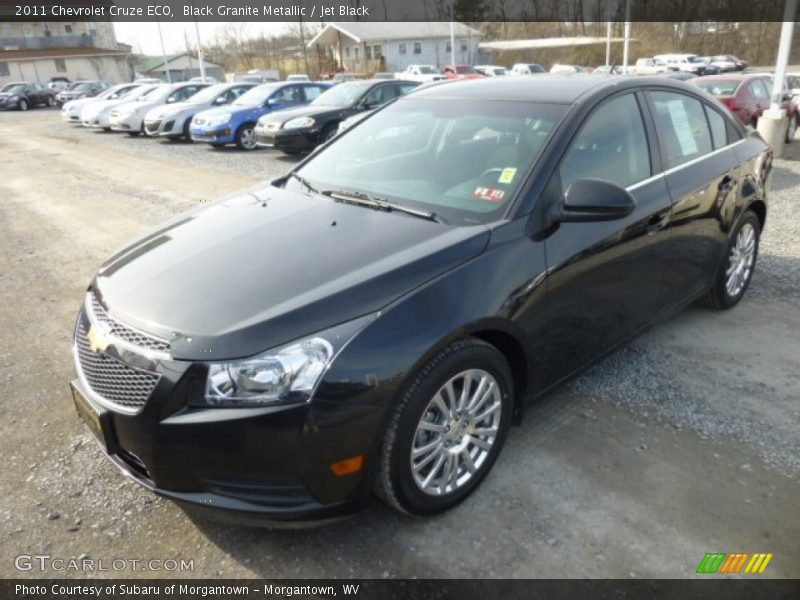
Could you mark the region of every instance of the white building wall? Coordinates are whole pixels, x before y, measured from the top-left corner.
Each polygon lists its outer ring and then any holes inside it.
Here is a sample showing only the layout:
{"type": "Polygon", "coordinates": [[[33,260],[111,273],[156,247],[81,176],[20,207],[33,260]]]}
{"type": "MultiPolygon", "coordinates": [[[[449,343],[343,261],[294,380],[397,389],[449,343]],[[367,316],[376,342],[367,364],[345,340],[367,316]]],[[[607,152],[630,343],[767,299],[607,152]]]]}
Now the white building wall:
{"type": "MultiPolygon", "coordinates": [[[[431,64],[440,68],[451,63],[451,54],[447,50],[448,38],[423,38],[357,43],[342,35],[342,57],[347,70],[353,72],[361,72],[373,70],[377,70],[378,62],[374,58],[374,46],[379,45],[381,49],[381,54],[384,58],[384,71],[402,71],[410,64],[431,64]],[[369,46],[373,59],[368,64],[365,53],[365,44],[369,46]],[[419,43],[420,54],[415,54],[415,42],[419,43]],[[400,52],[405,45],[405,53],[400,52]]],[[[455,59],[457,64],[475,64],[478,58],[479,38],[463,38],[455,37],[455,59]]],[[[334,46],[333,51],[338,62],[338,48],[334,46]]]]}
{"type": "Polygon", "coordinates": [[[46,83],[52,76],[66,76],[72,81],[83,79],[93,80],[98,79],[103,80],[111,84],[126,82],[131,80],[129,68],[124,57],[98,56],[100,57],[81,57],[63,58],[65,70],[58,70],[55,59],[13,60],[4,61],[8,68],[9,74],[0,76],[0,85],[10,82],[23,80],[30,82],[46,83]]]}

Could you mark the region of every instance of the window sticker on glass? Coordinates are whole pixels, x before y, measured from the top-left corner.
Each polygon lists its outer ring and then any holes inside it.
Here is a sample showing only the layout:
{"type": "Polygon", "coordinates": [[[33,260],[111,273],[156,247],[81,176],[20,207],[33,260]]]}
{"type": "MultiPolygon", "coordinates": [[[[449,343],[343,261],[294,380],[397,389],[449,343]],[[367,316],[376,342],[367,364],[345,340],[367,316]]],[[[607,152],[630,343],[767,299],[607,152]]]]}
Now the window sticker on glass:
{"type": "Polygon", "coordinates": [[[671,100],[667,102],[667,106],[673,126],[675,134],[678,139],[682,154],[686,156],[698,153],[699,149],[695,140],[686,110],[682,100],[671,100]]]}
{"type": "Polygon", "coordinates": [[[487,187],[480,186],[475,189],[472,195],[473,199],[487,200],[495,203],[499,203],[503,200],[505,193],[503,190],[499,190],[487,187]]]}
{"type": "Polygon", "coordinates": [[[508,184],[512,183],[516,173],[517,169],[515,168],[504,168],[501,173],[498,182],[504,184],[508,184]]]}

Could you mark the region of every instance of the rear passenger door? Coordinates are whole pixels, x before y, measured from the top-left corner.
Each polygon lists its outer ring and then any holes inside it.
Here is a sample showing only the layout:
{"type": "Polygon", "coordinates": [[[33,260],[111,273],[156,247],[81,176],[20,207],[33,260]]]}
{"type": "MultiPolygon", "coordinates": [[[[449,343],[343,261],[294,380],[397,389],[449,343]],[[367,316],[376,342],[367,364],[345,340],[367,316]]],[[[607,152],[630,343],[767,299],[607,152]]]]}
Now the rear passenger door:
{"type": "Polygon", "coordinates": [[[662,288],[662,304],[667,307],[680,303],[700,293],[709,286],[717,269],[727,237],[725,223],[733,213],[738,182],[738,160],[730,147],[731,142],[737,141],[739,134],[720,111],[694,96],[671,90],[651,90],[648,94],[651,104],[660,145],[665,179],[673,205],[670,221],[670,264],[666,270],[662,288]]]}

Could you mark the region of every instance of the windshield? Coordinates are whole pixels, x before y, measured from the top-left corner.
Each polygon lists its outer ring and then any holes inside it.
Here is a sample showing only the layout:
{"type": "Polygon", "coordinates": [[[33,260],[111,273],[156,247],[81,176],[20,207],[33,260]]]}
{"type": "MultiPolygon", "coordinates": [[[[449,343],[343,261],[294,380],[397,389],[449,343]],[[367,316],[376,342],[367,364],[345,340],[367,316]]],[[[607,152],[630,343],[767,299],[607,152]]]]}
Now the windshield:
{"type": "Polygon", "coordinates": [[[70,91],[80,92],[89,91],[93,85],[90,83],[77,83],[69,88],[70,91]]]}
{"type": "Polygon", "coordinates": [[[737,87],[739,86],[740,82],[734,80],[732,81],[714,81],[696,82],[696,85],[705,91],[715,96],[729,96],[734,94],[737,87]]]}
{"type": "Polygon", "coordinates": [[[188,99],[187,102],[194,103],[204,103],[213,101],[221,94],[225,92],[230,87],[224,83],[220,85],[212,85],[212,86],[201,90],[188,99]]]}
{"type": "MultiPolygon", "coordinates": [[[[446,222],[464,225],[486,223],[500,218],[508,210],[528,171],[537,159],[567,107],[563,105],[465,99],[423,99],[407,97],[376,113],[347,134],[334,140],[299,169],[298,173],[320,191],[346,191],[370,194],[410,208],[434,212],[446,222]]],[[[293,179],[286,184],[302,191],[303,186],[293,179]]]]}
{"type": "Polygon", "coordinates": [[[266,84],[257,86],[245,93],[234,101],[232,104],[236,106],[262,106],[268,98],[279,88],[279,85],[273,84],[266,84]]]}
{"type": "Polygon", "coordinates": [[[492,69],[493,73],[497,76],[503,76],[507,75],[507,70],[504,68],[496,68],[492,69]]]}
{"type": "Polygon", "coordinates": [[[455,72],[459,74],[469,74],[474,73],[474,69],[472,67],[468,66],[456,66],[455,68],[455,72]]]}
{"type": "Polygon", "coordinates": [[[165,85],[158,85],[147,91],[137,97],[137,101],[150,101],[159,99],[162,96],[166,95],[168,88],[171,89],[171,86],[165,85]]]}
{"type": "Polygon", "coordinates": [[[312,105],[333,106],[350,106],[357,101],[373,83],[366,81],[364,82],[349,82],[338,85],[326,91],[321,94],[311,102],[312,105]]]}
{"type": "Polygon", "coordinates": [[[24,84],[11,84],[1,89],[5,93],[21,93],[25,91],[26,85],[24,84]]]}
{"type": "Polygon", "coordinates": [[[420,74],[438,74],[439,72],[436,68],[429,66],[419,66],[418,69],[420,74]]]}

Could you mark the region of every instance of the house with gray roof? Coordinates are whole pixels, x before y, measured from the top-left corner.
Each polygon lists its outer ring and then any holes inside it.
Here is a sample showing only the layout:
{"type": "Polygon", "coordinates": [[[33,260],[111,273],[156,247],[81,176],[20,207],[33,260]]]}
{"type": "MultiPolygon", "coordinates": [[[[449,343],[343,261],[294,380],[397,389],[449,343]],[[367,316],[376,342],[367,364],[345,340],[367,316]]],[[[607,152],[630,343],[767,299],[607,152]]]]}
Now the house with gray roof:
{"type": "MultiPolygon", "coordinates": [[[[367,74],[383,71],[402,71],[410,64],[430,64],[440,67],[452,63],[450,26],[449,22],[330,22],[308,44],[312,55],[318,58],[322,73],[345,72],[367,74]]],[[[455,53],[455,64],[474,64],[478,59],[478,47],[481,35],[480,31],[460,23],[454,23],[455,53]]]]}

